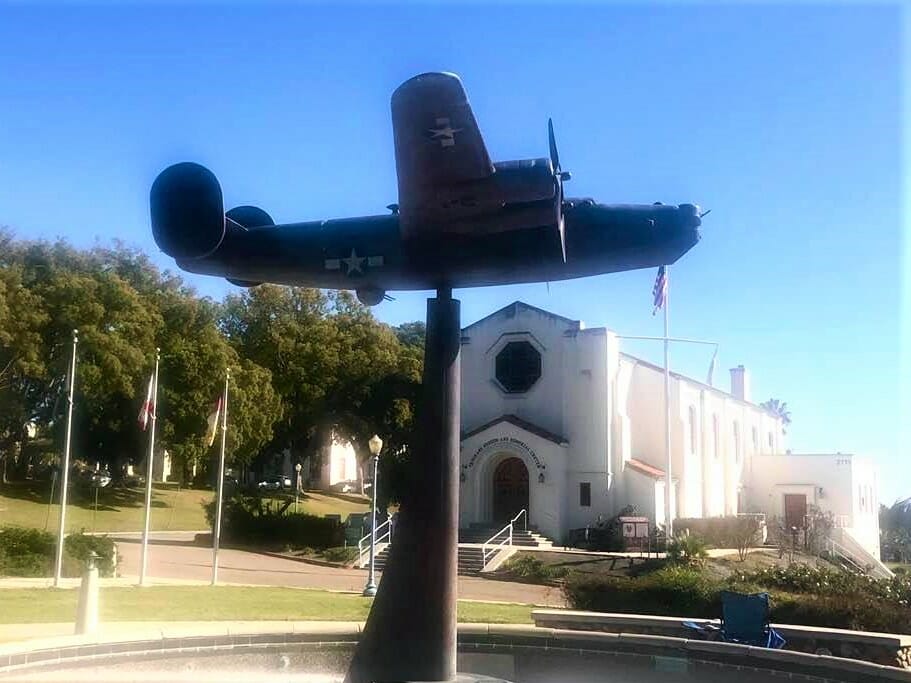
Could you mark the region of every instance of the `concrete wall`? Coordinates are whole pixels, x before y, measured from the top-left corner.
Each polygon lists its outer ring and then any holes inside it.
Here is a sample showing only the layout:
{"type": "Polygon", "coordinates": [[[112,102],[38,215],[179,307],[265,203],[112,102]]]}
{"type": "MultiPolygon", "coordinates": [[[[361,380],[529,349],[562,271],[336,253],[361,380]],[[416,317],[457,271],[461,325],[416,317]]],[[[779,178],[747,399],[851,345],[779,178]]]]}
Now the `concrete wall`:
{"type": "Polygon", "coordinates": [[[808,504],[835,515],[837,524],[845,528],[873,556],[879,559],[879,537],[876,471],[872,462],[865,458],[850,454],[788,454],[761,456],[746,481],[749,511],[765,513],[769,517],[784,518],[784,493],[806,494],[808,504]]]}
{"type": "Polygon", "coordinates": [[[503,414],[513,414],[549,431],[567,436],[567,426],[564,422],[564,384],[566,376],[566,359],[567,334],[579,328],[572,321],[531,308],[519,305],[510,307],[463,330],[461,357],[462,382],[461,387],[462,430],[469,431],[503,414]],[[542,376],[530,390],[521,394],[511,394],[504,391],[495,380],[495,358],[509,341],[529,341],[542,355],[542,376]]]}
{"type": "MultiPolygon", "coordinates": [[[[539,464],[528,460],[532,522],[560,539],[568,529],[592,524],[600,514],[608,518],[630,502],[657,521],[663,519],[662,483],[624,466],[633,458],[665,471],[664,373],[661,367],[621,352],[622,340],[605,328],[587,329],[581,323],[517,302],[462,330],[462,427],[466,433],[505,415],[513,415],[553,434],[560,444],[508,423],[500,423],[462,442],[463,473],[461,524],[490,521],[492,476],[495,465],[510,455],[521,455],[508,448],[487,451],[466,470],[476,451],[489,440],[514,438],[527,445],[546,466],[544,482],[538,483],[539,464]],[[495,357],[509,341],[529,341],[542,355],[542,376],[528,392],[508,394],[495,379],[495,357]],[[579,506],[579,483],[591,484],[591,507],[579,506]]],[[[674,517],[718,516],[755,511],[782,518],[784,493],[805,493],[808,503],[847,517],[852,535],[878,556],[878,526],[875,471],[867,461],[851,456],[782,456],[787,440],[780,420],[751,401],[749,372],[740,366],[731,370],[732,393],[671,372],[670,387],[672,476],[676,479],[674,517]]]]}
{"type": "MultiPolygon", "coordinates": [[[[353,446],[348,442],[333,437],[329,446],[324,451],[320,475],[320,487],[326,489],[340,482],[351,481],[359,481],[360,475],[356,454],[353,446]]],[[[288,465],[293,484],[295,474],[289,464],[288,465]]]]}
{"type": "MultiPolygon", "coordinates": [[[[753,404],[741,400],[717,388],[671,373],[670,387],[672,476],[679,478],[677,516],[690,517],[733,515],[739,511],[741,484],[757,456],[781,448],[785,438],[780,421],[753,404]]],[[[619,362],[617,410],[624,416],[628,416],[629,454],[633,457],[665,471],[666,467],[664,421],[664,369],[622,353],[619,362]]]]}
{"type": "Polygon", "coordinates": [[[853,514],[852,521],[849,531],[853,537],[874,555],[878,560],[880,556],[879,504],[876,467],[870,459],[857,456],[852,456],[852,481],[853,514]]]}
{"type": "MultiPolygon", "coordinates": [[[[578,475],[569,476],[563,466],[567,457],[567,448],[506,422],[502,422],[465,440],[461,443],[460,460],[461,471],[459,521],[462,528],[474,523],[493,522],[493,477],[497,466],[506,458],[517,457],[524,463],[529,475],[529,523],[535,525],[546,535],[555,539],[563,538],[564,530],[573,527],[566,521],[567,515],[574,520],[579,518],[578,475]]],[[[592,486],[592,499],[594,504],[596,488],[592,486]]]]}

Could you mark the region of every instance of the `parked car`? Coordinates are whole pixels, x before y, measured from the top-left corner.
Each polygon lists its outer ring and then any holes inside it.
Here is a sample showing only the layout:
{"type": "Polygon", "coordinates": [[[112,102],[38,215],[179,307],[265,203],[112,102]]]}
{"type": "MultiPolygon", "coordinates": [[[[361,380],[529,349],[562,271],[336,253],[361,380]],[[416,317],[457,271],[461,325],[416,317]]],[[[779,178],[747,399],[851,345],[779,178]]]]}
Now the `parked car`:
{"type": "Polygon", "coordinates": [[[109,472],[105,470],[100,470],[102,471],[93,472],[90,478],[91,486],[98,488],[103,488],[108,486],[111,482],[112,478],[109,472]]]}
{"type": "Polygon", "coordinates": [[[261,491],[278,491],[284,489],[291,489],[292,485],[291,478],[287,476],[279,476],[269,476],[265,477],[257,483],[257,488],[261,491]]]}

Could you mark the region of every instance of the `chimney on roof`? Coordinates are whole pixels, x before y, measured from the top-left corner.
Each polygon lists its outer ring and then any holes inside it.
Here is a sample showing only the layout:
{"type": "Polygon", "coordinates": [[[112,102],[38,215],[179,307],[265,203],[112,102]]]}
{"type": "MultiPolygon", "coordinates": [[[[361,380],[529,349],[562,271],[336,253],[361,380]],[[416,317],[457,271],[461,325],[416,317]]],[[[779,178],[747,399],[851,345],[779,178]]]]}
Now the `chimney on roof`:
{"type": "Polygon", "coordinates": [[[731,393],[734,397],[747,402],[751,401],[750,378],[749,373],[742,364],[734,368],[730,369],[731,381],[731,393]]]}

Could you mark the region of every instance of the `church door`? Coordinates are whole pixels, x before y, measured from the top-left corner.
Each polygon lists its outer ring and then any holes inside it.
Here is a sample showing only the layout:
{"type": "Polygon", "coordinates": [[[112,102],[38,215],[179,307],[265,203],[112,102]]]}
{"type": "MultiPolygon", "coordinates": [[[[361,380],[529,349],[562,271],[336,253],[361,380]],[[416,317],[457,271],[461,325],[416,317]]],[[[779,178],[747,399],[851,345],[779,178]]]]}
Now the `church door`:
{"type": "Polygon", "coordinates": [[[506,523],[522,509],[528,510],[529,502],[529,477],[527,468],[521,459],[512,457],[501,462],[497,467],[494,474],[493,505],[494,521],[500,523],[506,523]]]}

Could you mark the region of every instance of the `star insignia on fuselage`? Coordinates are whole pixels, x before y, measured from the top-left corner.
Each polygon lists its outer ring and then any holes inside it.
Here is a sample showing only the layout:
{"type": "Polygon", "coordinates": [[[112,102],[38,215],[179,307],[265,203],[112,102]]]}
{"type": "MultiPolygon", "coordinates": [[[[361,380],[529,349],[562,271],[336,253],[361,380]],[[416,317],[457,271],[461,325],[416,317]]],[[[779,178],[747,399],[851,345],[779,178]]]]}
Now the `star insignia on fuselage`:
{"type": "Polygon", "coordinates": [[[363,273],[363,264],[367,259],[366,257],[358,256],[356,251],[353,247],[349,257],[339,259],[347,265],[347,273],[349,276],[355,273],[363,273]]]}
{"type": "Polygon", "coordinates": [[[347,269],[345,274],[351,276],[358,274],[365,274],[367,269],[380,268],[385,265],[385,258],[381,255],[367,256],[359,256],[355,248],[352,248],[349,256],[345,257],[332,257],[324,259],[324,268],[327,270],[340,270],[343,263],[347,269]]]}

